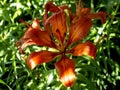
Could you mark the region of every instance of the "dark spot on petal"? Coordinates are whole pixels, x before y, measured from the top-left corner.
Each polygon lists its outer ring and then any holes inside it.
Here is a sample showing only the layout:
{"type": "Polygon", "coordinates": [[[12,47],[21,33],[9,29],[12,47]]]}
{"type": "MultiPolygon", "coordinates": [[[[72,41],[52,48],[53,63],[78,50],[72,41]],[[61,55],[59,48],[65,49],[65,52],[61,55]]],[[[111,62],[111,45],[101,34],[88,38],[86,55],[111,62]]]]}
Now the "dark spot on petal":
{"type": "Polygon", "coordinates": [[[55,31],[58,33],[60,33],[58,29],[55,31]]]}

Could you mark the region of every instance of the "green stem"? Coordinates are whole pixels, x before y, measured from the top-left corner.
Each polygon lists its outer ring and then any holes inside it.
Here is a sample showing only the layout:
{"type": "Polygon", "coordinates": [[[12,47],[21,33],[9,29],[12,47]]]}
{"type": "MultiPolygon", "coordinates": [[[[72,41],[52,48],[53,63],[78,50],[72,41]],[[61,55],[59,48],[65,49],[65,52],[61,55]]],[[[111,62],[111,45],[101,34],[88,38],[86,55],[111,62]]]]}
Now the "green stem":
{"type": "Polygon", "coordinates": [[[108,34],[107,41],[107,45],[108,47],[107,48],[109,60],[111,58],[110,55],[110,45],[111,47],[109,39],[111,38],[109,38],[110,32],[111,31],[109,31],[112,23],[115,17],[115,15],[116,15],[119,8],[119,2],[116,7],[116,9],[113,16],[110,21],[109,25],[107,29],[107,36],[108,34]]]}

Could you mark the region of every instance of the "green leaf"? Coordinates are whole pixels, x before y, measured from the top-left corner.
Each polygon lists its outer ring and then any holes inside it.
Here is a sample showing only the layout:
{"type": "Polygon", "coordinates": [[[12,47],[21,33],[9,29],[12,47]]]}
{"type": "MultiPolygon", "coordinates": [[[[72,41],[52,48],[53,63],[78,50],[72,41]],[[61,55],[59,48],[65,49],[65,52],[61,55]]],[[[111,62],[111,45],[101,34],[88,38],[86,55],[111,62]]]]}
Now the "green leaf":
{"type": "Polygon", "coordinates": [[[4,19],[5,20],[9,22],[10,22],[10,20],[9,11],[5,9],[2,10],[2,15],[4,19]]]}
{"type": "Polygon", "coordinates": [[[9,89],[10,90],[11,90],[13,89],[9,87],[4,81],[0,79],[0,83],[7,86],[9,89]]]}
{"type": "Polygon", "coordinates": [[[21,9],[18,9],[14,14],[12,19],[14,20],[16,17],[20,16],[22,12],[21,9]]]}

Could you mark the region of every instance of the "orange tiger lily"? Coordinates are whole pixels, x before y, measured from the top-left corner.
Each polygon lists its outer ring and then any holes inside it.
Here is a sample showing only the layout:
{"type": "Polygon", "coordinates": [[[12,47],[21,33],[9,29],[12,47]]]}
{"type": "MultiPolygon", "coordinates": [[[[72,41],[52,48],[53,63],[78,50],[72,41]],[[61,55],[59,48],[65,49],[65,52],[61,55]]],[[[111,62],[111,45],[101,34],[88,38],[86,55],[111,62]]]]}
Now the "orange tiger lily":
{"type": "Polygon", "coordinates": [[[101,19],[102,22],[105,23],[107,14],[103,12],[93,13],[90,12],[90,8],[82,8],[78,7],[77,10],[76,14],[73,14],[70,9],[66,6],[61,6],[59,7],[52,3],[53,2],[48,2],[45,6],[45,13],[43,17],[44,31],[40,26],[40,22],[36,17],[33,21],[31,25],[29,25],[23,21],[22,21],[26,26],[27,24],[28,28],[23,37],[17,42],[17,46],[22,45],[19,51],[23,53],[24,49],[25,48],[30,45],[46,46],[52,48],[59,50],[57,51],[59,52],[54,52],[45,50],[37,52],[33,52],[28,56],[27,63],[30,69],[34,69],[36,66],[40,64],[49,62],[53,60],[58,56],[61,56],[61,59],[57,62],[54,64],[60,76],[60,80],[63,84],[65,86],[70,87],[74,84],[75,78],[75,64],[74,60],[66,56],[66,54],[71,54],[74,56],[88,55],[92,57],[94,60],[94,58],[96,54],[96,45],[93,44],[89,41],[83,42],[85,43],[80,43],[73,47],[71,45],[81,40],[85,37],[86,37],[89,31],[92,26],[92,19],[99,18],[97,19],[101,19]],[[50,12],[53,14],[50,16],[48,16],[49,11],[50,12]],[[64,11],[67,10],[67,12],[64,11]]]}

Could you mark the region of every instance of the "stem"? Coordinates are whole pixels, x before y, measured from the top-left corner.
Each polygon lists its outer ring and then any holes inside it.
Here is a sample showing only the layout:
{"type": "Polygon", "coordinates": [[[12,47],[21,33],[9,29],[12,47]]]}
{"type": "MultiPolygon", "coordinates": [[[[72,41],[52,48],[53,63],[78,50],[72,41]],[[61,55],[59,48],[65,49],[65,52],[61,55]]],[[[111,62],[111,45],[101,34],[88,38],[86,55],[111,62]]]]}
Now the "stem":
{"type": "Polygon", "coordinates": [[[28,27],[31,26],[27,23],[22,19],[18,20],[28,27]]]}
{"type": "MultiPolygon", "coordinates": [[[[115,13],[112,18],[107,29],[107,35],[109,36],[110,35],[110,31],[109,31],[112,23],[119,8],[119,2],[116,7],[115,13]]],[[[109,59],[111,58],[110,55],[110,47],[111,45],[110,44],[109,37],[107,37],[107,43],[108,47],[107,48],[109,59]]]]}

